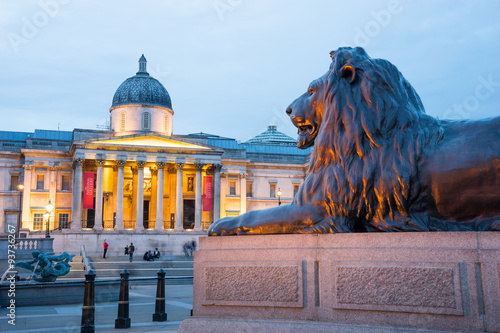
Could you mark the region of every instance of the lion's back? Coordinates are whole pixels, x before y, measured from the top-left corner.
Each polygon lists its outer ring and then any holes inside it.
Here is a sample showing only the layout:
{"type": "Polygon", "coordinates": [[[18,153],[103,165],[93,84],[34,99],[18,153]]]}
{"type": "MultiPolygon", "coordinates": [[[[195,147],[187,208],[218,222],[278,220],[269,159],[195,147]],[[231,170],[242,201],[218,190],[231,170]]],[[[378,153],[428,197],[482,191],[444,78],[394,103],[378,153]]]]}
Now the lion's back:
{"type": "Polygon", "coordinates": [[[429,148],[431,152],[425,155],[421,170],[428,193],[430,212],[434,217],[452,220],[461,221],[500,216],[500,117],[496,118],[474,121],[443,121],[444,136],[439,143],[429,148]]]}

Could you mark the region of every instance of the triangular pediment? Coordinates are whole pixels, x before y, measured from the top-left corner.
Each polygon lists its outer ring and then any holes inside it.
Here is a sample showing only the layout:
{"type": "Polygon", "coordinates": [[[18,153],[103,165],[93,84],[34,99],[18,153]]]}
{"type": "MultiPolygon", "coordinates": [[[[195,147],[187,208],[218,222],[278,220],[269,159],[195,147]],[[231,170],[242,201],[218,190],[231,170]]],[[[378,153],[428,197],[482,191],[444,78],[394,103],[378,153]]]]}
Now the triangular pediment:
{"type": "Polygon", "coordinates": [[[139,136],[114,138],[90,141],[86,144],[95,145],[113,146],[144,147],[153,148],[168,149],[209,150],[212,148],[192,143],[170,138],[152,135],[145,136],[139,136]]]}

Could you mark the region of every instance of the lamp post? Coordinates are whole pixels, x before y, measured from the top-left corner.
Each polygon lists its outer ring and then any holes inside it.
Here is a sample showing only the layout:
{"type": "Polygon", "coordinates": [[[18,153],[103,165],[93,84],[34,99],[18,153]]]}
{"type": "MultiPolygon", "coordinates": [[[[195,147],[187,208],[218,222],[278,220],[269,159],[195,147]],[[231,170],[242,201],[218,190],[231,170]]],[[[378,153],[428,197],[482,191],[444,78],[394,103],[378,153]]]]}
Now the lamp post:
{"type": "Polygon", "coordinates": [[[54,206],[49,199],[49,203],[45,206],[46,209],[46,213],[44,215],[47,221],[46,232],[46,238],[50,238],[49,227],[50,222],[50,218],[51,212],[54,207],[54,206]]]}
{"type": "Polygon", "coordinates": [[[21,182],[17,187],[20,192],[19,193],[19,212],[17,224],[16,233],[16,241],[19,237],[21,224],[22,212],[22,206],[23,192],[24,186],[21,182]]]}
{"type": "Polygon", "coordinates": [[[278,198],[279,200],[278,204],[280,207],[281,203],[281,199],[282,191],[281,192],[280,187],[277,192],[278,198]]]}

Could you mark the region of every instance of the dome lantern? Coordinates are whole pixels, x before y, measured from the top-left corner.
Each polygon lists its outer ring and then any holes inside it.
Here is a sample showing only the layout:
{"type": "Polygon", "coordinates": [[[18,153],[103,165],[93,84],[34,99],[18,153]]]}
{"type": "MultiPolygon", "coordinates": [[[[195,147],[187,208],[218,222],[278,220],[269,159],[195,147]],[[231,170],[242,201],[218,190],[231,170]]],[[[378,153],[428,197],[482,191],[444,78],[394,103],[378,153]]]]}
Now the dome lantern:
{"type": "Polygon", "coordinates": [[[141,57],[139,60],[139,71],[136,73],[137,75],[142,74],[149,75],[146,68],[147,66],[147,61],[143,53],[141,57]]]}

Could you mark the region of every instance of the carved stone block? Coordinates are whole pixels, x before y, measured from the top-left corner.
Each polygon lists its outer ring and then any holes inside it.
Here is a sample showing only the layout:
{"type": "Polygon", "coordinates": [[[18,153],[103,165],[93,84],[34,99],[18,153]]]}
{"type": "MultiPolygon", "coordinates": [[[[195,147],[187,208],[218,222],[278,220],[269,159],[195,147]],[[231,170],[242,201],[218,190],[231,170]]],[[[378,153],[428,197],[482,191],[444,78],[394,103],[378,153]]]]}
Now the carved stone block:
{"type": "Polygon", "coordinates": [[[225,265],[207,265],[204,269],[204,305],[237,305],[254,306],[303,307],[302,282],[302,268],[300,263],[296,262],[287,265],[277,264],[247,262],[234,265],[229,265],[226,261],[225,265]]]}

